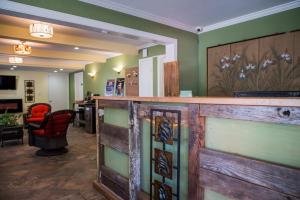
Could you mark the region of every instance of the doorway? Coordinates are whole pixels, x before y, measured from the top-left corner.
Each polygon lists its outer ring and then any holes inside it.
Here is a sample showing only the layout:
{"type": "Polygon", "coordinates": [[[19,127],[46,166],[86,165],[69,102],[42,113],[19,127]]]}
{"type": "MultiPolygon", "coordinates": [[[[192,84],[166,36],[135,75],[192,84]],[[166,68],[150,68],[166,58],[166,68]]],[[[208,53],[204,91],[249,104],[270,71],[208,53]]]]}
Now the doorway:
{"type": "Polygon", "coordinates": [[[48,87],[49,103],[51,106],[53,111],[68,109],[69,107],[69,77],[67,73],[59,73],[61,74],[54,73],[50,73],[48,77],[48,87]]]}

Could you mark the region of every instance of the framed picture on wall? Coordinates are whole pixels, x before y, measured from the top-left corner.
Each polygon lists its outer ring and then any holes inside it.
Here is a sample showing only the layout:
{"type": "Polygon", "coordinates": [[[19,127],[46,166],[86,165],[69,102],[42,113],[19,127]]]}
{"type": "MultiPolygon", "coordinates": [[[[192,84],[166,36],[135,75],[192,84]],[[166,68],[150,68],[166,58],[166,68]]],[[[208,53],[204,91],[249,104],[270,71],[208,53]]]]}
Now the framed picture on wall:
{"type": "Polygon", "coordinates": [[[25,92],[24,93],[25,103],[34,103],[35,101],[35,85],[34,80],[24,80],[24,88],[25,92]]]}
{"type": "Polygon", "coordinates": [[[105,96],[112,96],[114,95],[114,91],[115,81],[114,79],[109,79],[108,81],[107,79],[105,90],[105,96]]]}
{"type": "Polygon", "coordinates": [[[124,88],[125,78],[117,78],[116,83],[116,87],[115,92],[116,96],[124,96],[124,88]]]}

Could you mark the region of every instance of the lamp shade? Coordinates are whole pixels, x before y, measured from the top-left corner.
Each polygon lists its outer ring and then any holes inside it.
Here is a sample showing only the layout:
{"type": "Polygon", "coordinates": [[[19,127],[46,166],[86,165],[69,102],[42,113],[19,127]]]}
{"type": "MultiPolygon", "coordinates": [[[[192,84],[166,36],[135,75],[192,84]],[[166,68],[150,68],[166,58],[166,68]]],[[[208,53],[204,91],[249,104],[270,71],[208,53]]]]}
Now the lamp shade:
{"type": "Polygon", "coordinates": [[[37,23],[33,24],[30,24],[30,29],[29,27],[30,34],[31,36],[41,38],[49,38],[53,37],[53,27],[49,25],[41,23],[37,23]]]}

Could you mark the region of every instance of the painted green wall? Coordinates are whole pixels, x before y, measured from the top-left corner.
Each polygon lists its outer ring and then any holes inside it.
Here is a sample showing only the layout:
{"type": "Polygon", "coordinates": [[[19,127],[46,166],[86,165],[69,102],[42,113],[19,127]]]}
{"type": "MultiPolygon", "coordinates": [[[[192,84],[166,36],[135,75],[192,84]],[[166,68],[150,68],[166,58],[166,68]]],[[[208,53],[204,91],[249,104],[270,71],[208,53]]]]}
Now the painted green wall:
{"type": "MultiPolygon", "coordinates": [[[[105,146],[104,151],[104,165],[116,171],[120,174],[125,177],[129,177],[129,159],[127,155],[123,153],[117,151],[111,148],[105,146]]],[[[129,114],[127,110],[119,109],[107,108],[106,107],[104,111],[105,113],[104,122],[109,124],[118,126],[126,128],[129,128],[128,123],[128,118],[129,114]]]]}
{"type": "Polygon", "coordinates": [[[119,56],[108,59],[106,63],[94,63],[86,65],[84,72],[84,95],[88,91],[99,94],[103,97],[105,89],[106,81],[109,79],[124,78],[125,76],[125,71],[126,70],[122,70],[120,74],[119,74],[112,69],[120,65],[124,66],[124,69],[127,68],[134,67],[138,66],[138,55],[122,55],[120,56],[119,56]],[[91,77],[87,74],[91,72],[95,72],[96,74],[94,78],[91,77]]]}
{"type": "Polygon", "coordinates": [[[53,0],[49,1],[33,0],[15,0],[13,1],[44,8],[75,15],[97,20],[127,27],[174,38],[178,39],[178,60],[180,64],[180,88],[183,90],[192,90],[193,94],[197,94],[199,90],[198,88],[199,84],[198,82],[199,78],[198,74],[198,37],[196,34],[188,32],[154,22],[133,16],[107,9],[99,7],[75,0],[53,0]]]}
{"type": "MultiPolygon", "coordinates": [[[[148,53],[147,57],[151,57],[159,55],[164,55],[165,53],[165,46],[163,45],[155,45],[157,46],[153,46],[146,49],[148,49],[148,53]]],[[[140,59],[143,58],[142,55],[142,50],[143,49],[139,50],[139,57],[140,59]]]]}
{"type": "Polygon", "coordinates": [[[248,39],[284,32],[300,29],[300,8],[295,9],[272,15],[250,21],[230,26],[212,31],[200,34],[199,37],[199,69],[200,85],[198,93],[202,96],[206,96],[207,80],[207,55],[206,51],[208,46],[209,47],[229,43],[248,39]]]}
{"type": "Polygon", "coordinates": [[[69,73],[69,108],[72,109],[73,109],[73,104],[75,101],[75,90],[74,83],[75,85],[74,77],[74,73],[69,73]]]}

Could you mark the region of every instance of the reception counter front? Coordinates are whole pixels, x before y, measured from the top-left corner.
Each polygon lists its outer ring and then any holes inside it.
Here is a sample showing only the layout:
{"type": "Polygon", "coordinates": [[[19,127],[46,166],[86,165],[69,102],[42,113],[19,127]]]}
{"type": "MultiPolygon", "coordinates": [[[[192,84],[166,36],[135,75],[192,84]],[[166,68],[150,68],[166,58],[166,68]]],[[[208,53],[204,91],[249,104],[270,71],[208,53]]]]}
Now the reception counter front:
{"type": "Polygon", "coordinates": [[[157,97],[95,97],[97,112],[97,178],[94,183],[94,187],[109,199],[183,199],[200,200],[251,199],[255,200],[294,199],[300,199],[300,98],[215,98],[205,97],[201,98],[157,97]]]}

